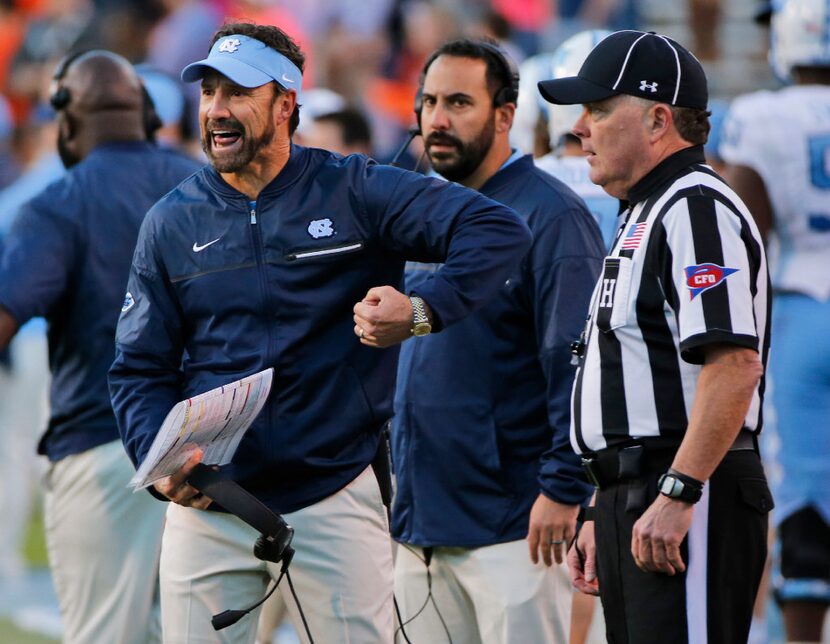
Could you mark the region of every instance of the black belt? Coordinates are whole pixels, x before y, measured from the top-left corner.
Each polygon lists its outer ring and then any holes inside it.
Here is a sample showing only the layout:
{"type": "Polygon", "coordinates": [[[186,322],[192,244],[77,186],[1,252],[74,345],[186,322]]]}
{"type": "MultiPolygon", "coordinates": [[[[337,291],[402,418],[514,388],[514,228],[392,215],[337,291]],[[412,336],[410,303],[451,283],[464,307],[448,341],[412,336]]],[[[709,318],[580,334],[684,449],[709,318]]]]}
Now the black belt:
{"type": "Polygon", "coordinates": [[[733,444],[729,449],[729,451],[733,451],[752,450],[758,452],[757,435],[749,429],[743,428],[745,429],[741,429],[733,444]]]}
{"type": "MultiPolygon", "coordinates": [[[[588,479],[592,484],[601,489],[615,482],[635,479],[641,476],[644,472],[657,470],[664,467],[668,467],[681,442],[681,438],[646,437],[629,441],[592,453],[587,453],[582,456],[582,465],[588,479]]],[[[757,439],[754,433],[744,428],[739,433],[729,451],[753,450],[757,452],[757,439]]]]}

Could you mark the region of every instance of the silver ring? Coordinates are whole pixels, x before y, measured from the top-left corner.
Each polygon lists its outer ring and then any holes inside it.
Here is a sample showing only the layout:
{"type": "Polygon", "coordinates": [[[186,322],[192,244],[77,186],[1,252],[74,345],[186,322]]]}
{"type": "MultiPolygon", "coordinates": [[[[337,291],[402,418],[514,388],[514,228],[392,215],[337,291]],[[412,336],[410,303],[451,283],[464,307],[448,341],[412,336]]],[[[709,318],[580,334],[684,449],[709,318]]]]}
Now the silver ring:
{"type": "Polygon", "coordinates": [[[359,338],[363,339],[364,338],[364,334],[365,332],[363,328],[360,328],[359,334],[359,338]]]}
{"type": "Polygon", "coordinates": [[[564,543],[564,540],[551,540],[550,543],[552,545],[559,545],[564,543]]]}

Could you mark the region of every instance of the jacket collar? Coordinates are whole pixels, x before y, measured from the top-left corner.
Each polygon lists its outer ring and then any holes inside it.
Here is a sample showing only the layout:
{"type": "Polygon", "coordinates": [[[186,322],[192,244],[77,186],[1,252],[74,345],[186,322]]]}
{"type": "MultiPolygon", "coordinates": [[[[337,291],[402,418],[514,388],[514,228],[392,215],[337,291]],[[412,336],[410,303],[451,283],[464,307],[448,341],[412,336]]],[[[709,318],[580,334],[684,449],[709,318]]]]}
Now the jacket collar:
{"type": "MultiPolygon", "coordinates": [[[[308,154],[306,148],[292,143],[288,162],[279,173],[260,193],[258,200],[265,196],[277,194],[295,183],[304,172],[308,162],[308,154]]],[[[218,193],[226,197],[249,199],[248,197],[234,188],[224,180],[211,164],[206,167],[205,175],[210,186],[218,193]]]]}
{"type": "Polygon", "coordinates": [[[509,184],[516,178],[526,173],[529,169],[533,167],[533,156],[529,155],[524,155],[500,169],[485,182],[478,191],[485,195],[490,195],[509,184]]]}

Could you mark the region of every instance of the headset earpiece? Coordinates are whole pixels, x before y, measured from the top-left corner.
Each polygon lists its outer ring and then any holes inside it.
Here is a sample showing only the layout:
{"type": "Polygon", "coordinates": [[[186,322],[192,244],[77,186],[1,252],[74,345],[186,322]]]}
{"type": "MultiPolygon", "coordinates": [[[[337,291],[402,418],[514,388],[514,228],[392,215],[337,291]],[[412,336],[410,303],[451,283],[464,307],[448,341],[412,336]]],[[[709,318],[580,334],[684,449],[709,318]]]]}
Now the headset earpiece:
{"type": "Polygon", "coordinates": [[[490,53],[495,60],[499,63],[505,76],[508,80],[508,84],[500,88],[494,96],[493,102],[495,107],[500,107],[508,103],[517,103],[519,92],[519,88],[520,76],[518,67],[502,48],[497,45],[484,41],[477,41],[477,44],[490,53]]]}
{"type": "Polygon", "coordinates": [[[49,97],[49,102],[52,108],[56,111],[60,111],[66,108],[71,100],[71,94],[67,88],[59,86],[60,81],[63,79],[68,69],[73,62],[82,55],[90,50],[79,50],[65,55],[58,63],[52,77],[52,91],[49,97]]]}
{"type": "Polygon", "coordinates": [[[49,102],[54,111],[60,111],[66,108],[70,101],[70,93],[68,89],[64,87],[60,87],[50,95],[49,102]]]}
{"type": "Polygon", "coordinates": [[[421,125],[421,114],[423,102],[423,85],[424,75],[422,72],[420,79],[418,89],[414,101],[414,111],[419,132],[421,125]]]}
{"type": "Polygon", "coordinates": [[[261,534],[254,545],[253,553],[258,559],[275,563],[282,561],[290,549],[290,544],[293,538],[294,530],[283,521],[276,535],[272,535],[261,534]]]}

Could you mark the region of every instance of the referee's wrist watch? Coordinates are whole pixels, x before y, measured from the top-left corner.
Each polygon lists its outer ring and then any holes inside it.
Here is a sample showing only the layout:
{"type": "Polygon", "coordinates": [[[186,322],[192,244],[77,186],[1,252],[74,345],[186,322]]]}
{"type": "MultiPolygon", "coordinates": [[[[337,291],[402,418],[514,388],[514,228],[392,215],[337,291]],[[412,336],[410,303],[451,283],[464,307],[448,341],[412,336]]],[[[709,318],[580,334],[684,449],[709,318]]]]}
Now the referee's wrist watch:
{"type": "Polygon", "coordinates": [[[698,502],[702,495],[702,485],[698,487],[692,484],[689,480],[683,481],[687,477],[682,477],[668,471],[660,477],[658,481],[658,489],[660,493],[672,499],[683,501],[687,503],[694,504],[698,502]]]}
{"type": "Polygon", "coordinates": [[[427,312],[426,305],[423,299],[417,296],[408,296],[412,307],[413,323],[411,330],[413,335],[419,337],[427,335],[433,330],[427,312]]]}

